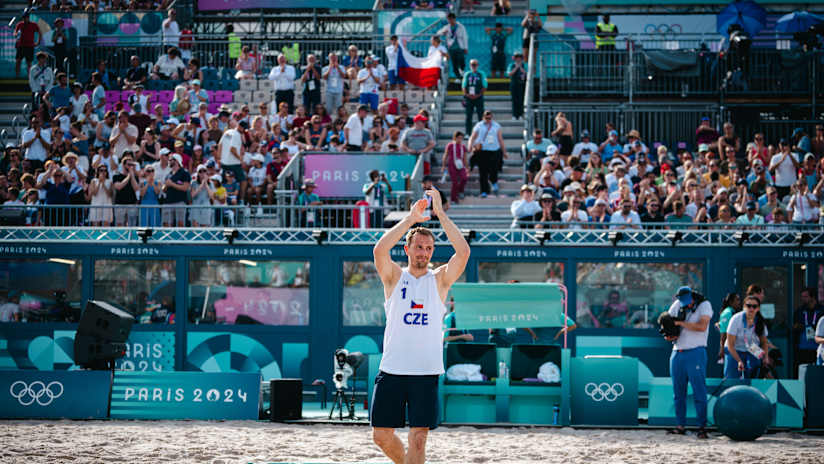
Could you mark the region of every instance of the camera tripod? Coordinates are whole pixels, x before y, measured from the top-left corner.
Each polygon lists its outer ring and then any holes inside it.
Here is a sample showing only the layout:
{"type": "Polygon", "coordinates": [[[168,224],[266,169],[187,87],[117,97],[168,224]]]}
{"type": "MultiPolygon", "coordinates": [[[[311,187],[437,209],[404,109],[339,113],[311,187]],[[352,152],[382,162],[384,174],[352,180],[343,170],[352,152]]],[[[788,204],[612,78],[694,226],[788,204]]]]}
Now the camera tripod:
{"type": "Polygon", "coordinates": [[[338,388],[335,393],[335,397],[332,403],[329,418],[331,420],[336,408],[339,410],[339,419],[344,420],[343,409],[345,404],[349,412],[347,418],[353,420],[357,419],[355,415],[355,395],[353,389],[351,397],[347,400],[345,390],[338,388]]]}

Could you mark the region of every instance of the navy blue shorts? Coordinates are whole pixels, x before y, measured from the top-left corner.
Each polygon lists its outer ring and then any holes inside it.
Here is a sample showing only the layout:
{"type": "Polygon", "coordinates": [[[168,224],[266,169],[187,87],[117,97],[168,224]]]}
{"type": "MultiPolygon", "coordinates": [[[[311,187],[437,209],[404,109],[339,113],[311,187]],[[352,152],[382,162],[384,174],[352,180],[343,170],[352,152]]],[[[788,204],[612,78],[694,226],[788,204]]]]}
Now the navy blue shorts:
{"type": "Polygon", "coordinates": [[[370,407],[370,423],[372,427],[391,428],[402,428],[406,426],[408,420],[409,427],[426,427],[434,430],[438,425],[438,375],[394,375],[380,371],[376,377],[372,400],[370,407]]]}

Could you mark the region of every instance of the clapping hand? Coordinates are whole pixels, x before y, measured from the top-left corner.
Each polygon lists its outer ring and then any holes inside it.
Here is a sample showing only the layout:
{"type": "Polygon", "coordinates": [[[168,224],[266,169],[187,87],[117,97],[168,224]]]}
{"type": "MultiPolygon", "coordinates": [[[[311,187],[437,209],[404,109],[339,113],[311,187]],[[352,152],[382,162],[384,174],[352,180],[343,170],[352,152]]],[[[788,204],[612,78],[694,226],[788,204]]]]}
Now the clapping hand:
{"type": "Polygon", "coordinates": [[[431,197],[431,205],[433,213],[436,215],[443,213],[443,209],[441,196],[439,192],[434,189],[425,191],[425,196],[431,197]]]}
{"type": "Polygon", "coordinates": [[[413,223],[419,223],[428,221],[430,218],[429,216],[425,216],[424,213],[428,206],[428,203],[426,199],[421,199],[416,201],[411,208],[409,217],[415,222],[413,223]]]}

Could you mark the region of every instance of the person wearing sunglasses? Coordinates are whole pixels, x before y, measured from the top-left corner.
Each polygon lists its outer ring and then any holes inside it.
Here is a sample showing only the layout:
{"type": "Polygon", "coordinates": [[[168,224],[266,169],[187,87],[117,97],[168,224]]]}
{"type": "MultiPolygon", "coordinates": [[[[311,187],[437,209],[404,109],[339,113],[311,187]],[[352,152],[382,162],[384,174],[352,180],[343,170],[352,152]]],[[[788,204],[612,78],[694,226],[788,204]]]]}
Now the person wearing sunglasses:
{"type": "Polygon", "coordinates": [[[725,355],[724,378],[735,379],[749,379],[756,378],[762,363],[769,364],[770,359],[767,355],[769,349],[768,332],[763,315],[760,313],[761,301],[757,296],[749,295],[743,300],[743,309],[732,317],[727,328],[727,337],[725,349],[725,355]]]}

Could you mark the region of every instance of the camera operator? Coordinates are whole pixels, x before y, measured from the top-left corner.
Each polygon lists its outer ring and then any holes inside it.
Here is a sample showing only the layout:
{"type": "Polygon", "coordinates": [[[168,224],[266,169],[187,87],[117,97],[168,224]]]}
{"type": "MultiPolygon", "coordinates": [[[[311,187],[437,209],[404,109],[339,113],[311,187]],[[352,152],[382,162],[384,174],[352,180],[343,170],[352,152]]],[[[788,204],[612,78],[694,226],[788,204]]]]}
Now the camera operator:
{"type": "Polygon", "coordinates": [[[705,430],[707,409],[706,377],[708,328],[713,312],[710,302],[689,287],[685,286],[678,288],[676,298],[667,313],[675,319],[675,325],[681,328],[678,336],[670,335],[665,338],[674,343],[670,361],[670,369],[673,385],[677,427],[673,433],[685,435],[687,386],[688,382],[693,388],[696,414],[699,427],[697,436],[700,440],[708,438],[705,430]]]}

